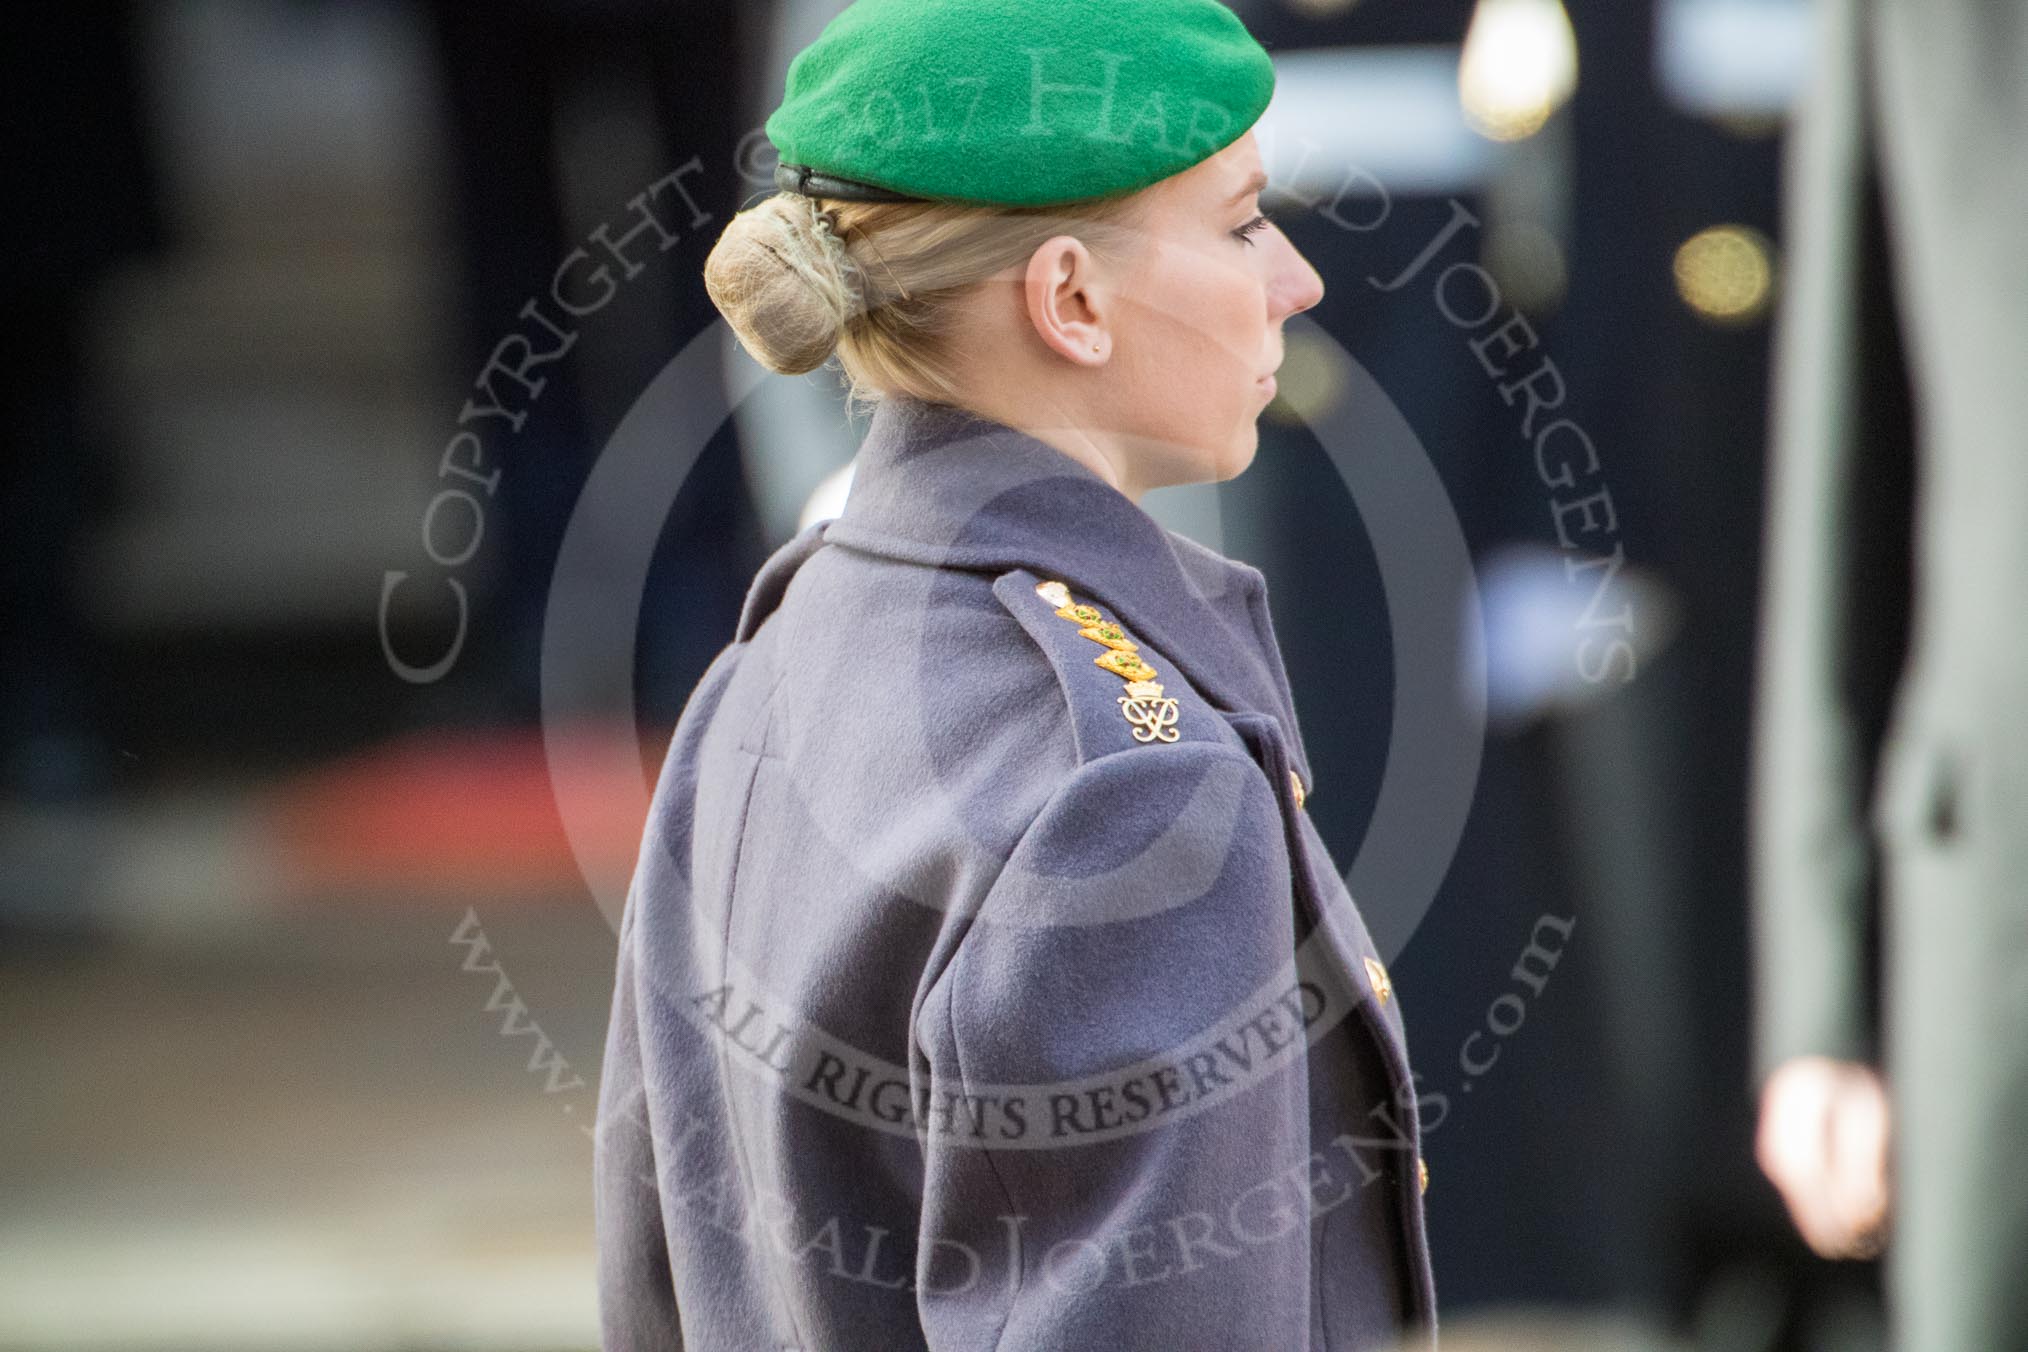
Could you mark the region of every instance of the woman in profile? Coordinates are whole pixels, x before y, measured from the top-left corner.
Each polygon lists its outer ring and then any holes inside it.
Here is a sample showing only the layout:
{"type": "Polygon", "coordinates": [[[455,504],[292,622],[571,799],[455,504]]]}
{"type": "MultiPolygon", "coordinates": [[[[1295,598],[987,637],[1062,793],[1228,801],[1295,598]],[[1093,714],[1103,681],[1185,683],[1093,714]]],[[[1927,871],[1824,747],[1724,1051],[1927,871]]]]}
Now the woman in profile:
{"type": "Polygon", "coordinates": [[[1427,1184],[1398,998],[1304,804],[1311,777],[1259,572],[1163,528],[1138,505],[1152,487],[1230,480],[1252,461],[1287,318],[1321,299],[1321,279],[1258,208],[1265,177],[1253,131],[1275,80],[1267,53],[1217,0],[857,0],[797,59],[767,133],[781,154],[780,191],[731,220],[705,265],[709,291],[748,352],[775,373],[809,373],[836,356],[856,398],[875,404],[846,505],[776,551],[753,582],[733,639],[701,677],[668,748],[623,920],[596,1149],[600,1296],[606,1349],[1356,1349],[1433,1345],[1437,1313],[1420,1195],[1427,1184]]]}

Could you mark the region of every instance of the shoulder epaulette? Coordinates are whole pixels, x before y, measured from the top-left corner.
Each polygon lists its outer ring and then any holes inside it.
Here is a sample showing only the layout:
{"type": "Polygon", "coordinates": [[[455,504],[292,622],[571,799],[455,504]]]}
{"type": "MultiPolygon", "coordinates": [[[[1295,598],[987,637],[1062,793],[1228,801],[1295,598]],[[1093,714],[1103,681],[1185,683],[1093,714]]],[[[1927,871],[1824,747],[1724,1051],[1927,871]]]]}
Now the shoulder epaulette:
{"type": "Polygon", "coordinates": [[[1076,626],[1078,635],[1104,646],[1105,652],[1094,658],[1094,664],[1125,680],[1124,693],[1116,697],[1136,741],[1176,741],[1180,735],[1175,726],[1179,717],[1178,699],[1164,694],[1158,671],[1141,656],[1138,645],[1128,639],[1122,628],[1093,605],[1075,600],[1064,582],[1050,578],[1035,585],[1035,593],[1054,608],[1054,614],[1076,626]]]}
{"type": "Polygon", "coordinates": [[[1109,751],[1138,744],[1161,744],[1218,737],[1214,729],[1187,727],[1186,700],[1165,689],[1150,654],[1097,605],[1072,593],[1066,582],[1016,567],[995,581],[994,590],[1056,666],[1071,708],[1081,759],[1090,760],[1109,751]]]}

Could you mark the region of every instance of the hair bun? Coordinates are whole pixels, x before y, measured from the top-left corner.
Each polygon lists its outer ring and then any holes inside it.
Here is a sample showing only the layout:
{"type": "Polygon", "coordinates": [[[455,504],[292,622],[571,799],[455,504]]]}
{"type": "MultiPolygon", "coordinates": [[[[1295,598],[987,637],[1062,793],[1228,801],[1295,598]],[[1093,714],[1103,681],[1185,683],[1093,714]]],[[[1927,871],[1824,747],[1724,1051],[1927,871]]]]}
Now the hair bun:
{"type": "Polygon", "coordinates": [[[835,218],[821,209],[815,198],[783,191],[732,217],[704,263],[704,279],[710,298],[734,330],[742,345],[768,369],[780,374],[803,374],[819,367],[833,354],[848,321],[863,308],[863,295],[852,258],[835,231],[835,218]]]}

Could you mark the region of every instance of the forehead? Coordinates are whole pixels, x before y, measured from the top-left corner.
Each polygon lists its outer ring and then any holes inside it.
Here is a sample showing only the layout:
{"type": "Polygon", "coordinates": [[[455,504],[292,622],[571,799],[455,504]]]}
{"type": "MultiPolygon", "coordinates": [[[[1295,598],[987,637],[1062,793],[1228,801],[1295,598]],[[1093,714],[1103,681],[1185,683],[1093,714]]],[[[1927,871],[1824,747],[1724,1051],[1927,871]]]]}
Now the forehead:
{"type": "Polygon", "coordinates": [[[1172,176],[1158,185],[1174,203],[1191,207],[1216,207],[1249,195],[1251,187],[1262,171],[1262,161],[1254,134],[1250,129],[1236,140],[1187,170],[1172,176]]]}

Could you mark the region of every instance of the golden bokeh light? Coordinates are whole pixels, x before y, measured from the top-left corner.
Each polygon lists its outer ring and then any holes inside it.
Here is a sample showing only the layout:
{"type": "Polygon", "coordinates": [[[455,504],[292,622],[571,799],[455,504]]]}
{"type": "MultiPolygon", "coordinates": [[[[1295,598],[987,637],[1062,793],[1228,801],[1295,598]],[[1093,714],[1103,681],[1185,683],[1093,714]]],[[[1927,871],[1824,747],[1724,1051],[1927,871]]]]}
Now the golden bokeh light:
{"type": "Polygon", "coordinates": [[[1479,0],[1466,33],[1459,64],[1459,95],[1465,119],[1472,128],[1488,138],[1503,141],[1519,140],[1536,133],[1571,95],[1576,87],[1578,59],[1574,32],[1561,0],[1479,0]]]}
{"type": "Polygon", "coordinates": [[[1739,325],[1754,322],[1766,312],[1772,296],[1774,280],[1773,245],[1766,235],[1748,226],[1729,224],[1709,227],[1694,234],[1677,249],[1672,267],[1677,291],[1686,305],[1701,318],[1720,325],[1739,325]]]}

